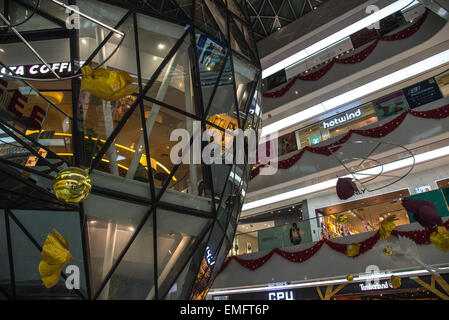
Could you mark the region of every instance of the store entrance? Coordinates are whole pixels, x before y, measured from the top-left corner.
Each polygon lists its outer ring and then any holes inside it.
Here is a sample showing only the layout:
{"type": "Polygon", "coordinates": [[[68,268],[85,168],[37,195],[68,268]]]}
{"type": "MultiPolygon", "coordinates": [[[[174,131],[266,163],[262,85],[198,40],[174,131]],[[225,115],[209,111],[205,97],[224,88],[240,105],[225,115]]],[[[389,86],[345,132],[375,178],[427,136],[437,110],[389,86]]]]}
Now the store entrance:
{"type": "Polygon", "coordinates": [[[401,204],[402,198],[410,195],[408,188],[398,191],[354,201],[321,208],[316,210],[317,216],[321,216],[321,225],[323,236],[329,238],[342,237],[365,232],[378,230],[381,222],[387,217],[393,215],[397,216],[396,226],[410,223],[407,212],[401,204]]]}

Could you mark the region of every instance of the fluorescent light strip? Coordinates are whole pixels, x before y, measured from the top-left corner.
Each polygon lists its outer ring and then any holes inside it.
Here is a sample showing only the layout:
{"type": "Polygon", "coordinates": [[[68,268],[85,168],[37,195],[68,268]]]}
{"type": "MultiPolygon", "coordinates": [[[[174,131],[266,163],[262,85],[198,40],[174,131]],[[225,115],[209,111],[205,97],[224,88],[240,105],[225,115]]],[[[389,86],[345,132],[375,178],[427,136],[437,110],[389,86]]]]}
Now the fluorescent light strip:
{"type": "Polygon", "coordinates": [[[353,34],[398,11],[414,2],[409,0],[400,0],[378,11],[373,13],[351,25],[314,44],[306,49],[302,50],[262,71],[262,79],[263,79],[311,55],[353,34]]]}
{"type": "MultiPolygon", "coordinates": [[[[234,289],[214,291],[207,293],[211,296],[231,294],[240,293],[245,293],[267,291],[275,291],[283,289],[292,289],[305,287],[320,286],[339,284],[349,282],[346,278],[341,278],[334,280],[327,280],[308,282],[296,284],[287,285],[279,286],[274,286],[254,288],[240,289],[234,289]]],[[[422,269],[420,270],[415,270],[391,273],[391,275],[406,277],[413,276],[430,274],[429,270],[422,269]]],[[[448,270],[449,268],[445,267],[446,268],[440,268],[436,271],[448,270]]],[[[356,280],[361,280],[364,278],[355,278],[353,283],[359,282],[356,280]]],[[[381,280],[382,276],[378,279],[381,280]]]]}
{"type": "MultiPolygon", "coordinates": [[[[278,202],[324,190],[335,187],[338,178],[337,178],[294,190],[277,195],[258,200],[244,204],[242,208],[242,212],[278,202]]],[[[414,156],[415,157],[415,164],[435,159],[441,157],[449,155],[449,146],[414,156]]],[[[400,160],[383,165],[383,173],[385,173],[403,168],[412,165],[413,159],[411,157],[400,160]]],[[[378,174],[381,170],[381,166],[377,166],[372,168],[360,171],[354,175],[358,179],[365,179],[367,174],[373,175],[378,174]]],[[[343,177],[352,177],[350,174],[343,177]]]]}
{"type": "Polygon", "coordinates": [[[388,87],[415,76],[421,73],[425,72],[449,62],[449,49],[438,54],[423,60],[419,62],[385,76],[349,91],[321,103],[317,105],[282,119],[262,128],[261,137],[281,130],[306,120],[326,111],[331,110],[362,97],[366,96],[372,93],[388,87]]]}

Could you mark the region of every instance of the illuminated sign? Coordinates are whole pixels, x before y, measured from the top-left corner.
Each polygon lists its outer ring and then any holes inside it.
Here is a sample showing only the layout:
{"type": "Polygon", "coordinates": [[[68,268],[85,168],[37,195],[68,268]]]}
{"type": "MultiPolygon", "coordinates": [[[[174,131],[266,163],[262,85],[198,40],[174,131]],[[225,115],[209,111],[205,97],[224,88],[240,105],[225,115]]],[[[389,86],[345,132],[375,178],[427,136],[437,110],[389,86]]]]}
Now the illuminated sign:
{"type": "Polygon", "coordinates": [[[294,291],[279,291],[275,292],[270,292],[268,295],[269,300],[295,300],[294,291]]]}
{"type": "Polygon", "coordinates": [[[387,281],[385,281],[383,282],[376,283],[370,284],[372,283],[365,284],[361,283],[359,284],[361,289],[361,291],[376,290],[380,290],[392,288],[394,287],[387,281]]]}
{"type": "Polygon", "coordinates": [[[338,125],[344,124],[346,122],[356,118],[361,117],[362,114],[360,109],[356,109],[358,110],[354,112],[347,113],[344,115],[327,122],[325,121],[323,121],[323,125],[324,129],[330,128],[335,126],[338,125]]]}
{"type": "MultiPolygon", "coordinates": [[[[44,64],[37,64],[33,65],[29,65],[9,66],[9,68],[15,75],[28,78],[34,78],[38,79],[47,78],[53,78],[54,76],[51,72],[49,68],[44,64]]],[[[55,72],[62,77],[67,77],[71,75],[72,67],[71,62],[57,62],[49,64],[51,68],[55,72]]],[[[12,74],[7,68],[3,67],[0,70],[0,78],[7,74],[11,75],[12,74]]],[[[84,61],[80,61],[81,65],[85,62],[84,61]]]]}
{"type": "Polygon", "coordinates": [[[216,262],[211,251],[210,247],[208,245],[206,248],[206,260],[209,266],[213,266],[215,263],[216,262]]]}

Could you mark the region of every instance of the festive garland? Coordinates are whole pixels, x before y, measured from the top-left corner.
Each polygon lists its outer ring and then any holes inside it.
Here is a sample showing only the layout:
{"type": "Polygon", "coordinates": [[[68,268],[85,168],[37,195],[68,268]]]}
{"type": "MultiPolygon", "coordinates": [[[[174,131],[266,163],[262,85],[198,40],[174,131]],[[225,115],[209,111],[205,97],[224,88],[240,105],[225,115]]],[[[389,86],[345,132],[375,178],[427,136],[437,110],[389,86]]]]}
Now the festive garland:
{"type": "MultiPolygon", "coordinates": [[[[307,249],[295,252],[289,252],[276,248],[260,258],[254,259],[242,259],[237,256],[231,256],[224,262],[219,272],[220,273],[227,267],[233,259],[243,267],[249,270],[254,271],[261,267],[275,254],[276,254],[291,262],[298,263],[302,263],[306,261],[316,254],[325,243],[332,249],[343,254],[347,255],[346,251],[348,244],[343,244],[334,242],[328,239],[322,239],[314,244],[313,246],[307,249]]],[[[396,237],[400,236],[409,238],[418,245],[426,245],[430,244],[430,234],[438,229],[434,227],[430,229],[407,231],[402,231],[394,230],[390,233],[396,237]]],[[[353,258],[357,257],[372,249],[381,238],[378,230],[374,235],[358,243],[360,246],[359,253],[351,257],[353,258]]],[[[447,229],[449,228],[449,220],[442,225],[447,229]]]]}
{"type": "Polygon", "coordinates": [[[292,79],[284,86],[279,90],[272,92],[264,93],[262,97],[273,98],[282,97],[287,92],[288,92],[297,80],[310,81],[316,81],[320,79],[331,70],[335,63],[344,64],[356,64],[365,60],[375,49],[380,41],[396,41],[408,38],[415,34],[421,27],[425,21],[428,15],[428,11],[427,8],[425,12],[418,20],[418,21],[409,27],[392,35],[384,36],[377,35],[377,39],[365,49],[358,53],[346,58],[342,58],[336,57],[327,62],[327,65],[320,69],[308,75],[298,75],[292,79]]]}
{"type": "MultiPolygon", "coordinates": [[[[283,169],[288,169],[298,162],[306,151],[323,155],[328,156],[337,151],[350,139],[353,134],[357,134],[365,137],[376,138],[385,137],[398,128],[409,114],[415,117],[429,119],[443,119],[449,116],[449,104],[438,108],[426,111],[415,111],[410,109],[402,113],[397,117],[381,126],[370,129],[363,129],[351,130],[338,140],[328,145],[320,147],[313,147],[307,146],[302,148],[300,152],[287,159],[278,162],[278,168],[283,169]]],[[[260,165],[251,171],[251,179],[255,178],[260,172],[262,165],[260,165]]]]}

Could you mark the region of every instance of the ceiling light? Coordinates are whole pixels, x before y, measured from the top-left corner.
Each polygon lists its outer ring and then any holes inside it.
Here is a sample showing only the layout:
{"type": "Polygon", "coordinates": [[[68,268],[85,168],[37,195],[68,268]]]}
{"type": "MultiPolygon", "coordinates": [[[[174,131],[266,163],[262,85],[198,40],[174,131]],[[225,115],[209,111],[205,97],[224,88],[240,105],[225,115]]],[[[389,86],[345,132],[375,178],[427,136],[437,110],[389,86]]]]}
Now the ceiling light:
{"type": "Polygon", "coordinates": [[[6,51],[4,49],[0,48],[0,52],[4,53],[6,51]]]}
{"type": "Polygon", "coordinates": [[[156,56],[154,56],[153,59],[155,61],[159,58],[156,56]]]}
{"type": "Polygon", "coordinates": [[[158,44],[158,49],[162,50],[163,49],[165,48],[165,44],[161,43],[158,44]]]}
{"type": "Polygon", "coordinates": [[[133,231],[134,231],[136,230],[132,227],[128,227],[128,230],[133,231]]]}
{"type": "Polygon", "coordinates": [[[87,41],[86,39],[82,39],[81,41],[84,45],[85,43],[86,45],[87,41]]]}
{"type": "Polygon", "coordinates": [[[370,94],[427,71],[449,62],[449,50],[447,50],[392,73],[354,89],[346,92],[312,107],[282,119],[262,128],[261,137],[291,126],[325,112],[370,94]]]}

